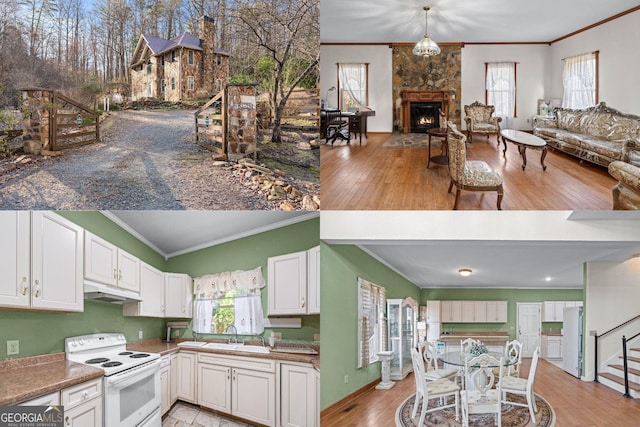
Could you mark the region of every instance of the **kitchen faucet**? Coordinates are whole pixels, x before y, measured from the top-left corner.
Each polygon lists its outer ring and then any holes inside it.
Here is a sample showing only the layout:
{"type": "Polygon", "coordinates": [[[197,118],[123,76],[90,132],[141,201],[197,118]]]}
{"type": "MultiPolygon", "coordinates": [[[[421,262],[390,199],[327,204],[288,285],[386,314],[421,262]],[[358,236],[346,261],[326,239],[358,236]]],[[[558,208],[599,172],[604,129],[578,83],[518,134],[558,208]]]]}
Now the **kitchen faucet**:
{"type": "MultiPolygon", "coordinates": [[[[238,344],[238,334],[236,326],[232,324],[226,329],[225,333],[227,332],[232,328],[234,332],[234,343],[238,344]]],[[[230,339],[229,337],[228,342],[231,343],[231,338],[230,339]]]]}

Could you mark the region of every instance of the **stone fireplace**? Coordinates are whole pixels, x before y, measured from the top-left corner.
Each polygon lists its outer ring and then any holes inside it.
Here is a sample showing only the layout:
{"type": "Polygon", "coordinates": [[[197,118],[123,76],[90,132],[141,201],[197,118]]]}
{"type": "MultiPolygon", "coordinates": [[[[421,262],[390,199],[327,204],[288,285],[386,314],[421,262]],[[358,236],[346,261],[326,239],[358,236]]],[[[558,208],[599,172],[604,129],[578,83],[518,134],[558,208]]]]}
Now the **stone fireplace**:
{"type": "Polygon", "coordinates": [[[401,92],[402,108],[402,133],[425,133],[428,129],[440,126],[438,113],[441,108],[446,117],[448,117],[449,109],[449,94],[445,91],[428,91],[404,90],[401,92]]]}

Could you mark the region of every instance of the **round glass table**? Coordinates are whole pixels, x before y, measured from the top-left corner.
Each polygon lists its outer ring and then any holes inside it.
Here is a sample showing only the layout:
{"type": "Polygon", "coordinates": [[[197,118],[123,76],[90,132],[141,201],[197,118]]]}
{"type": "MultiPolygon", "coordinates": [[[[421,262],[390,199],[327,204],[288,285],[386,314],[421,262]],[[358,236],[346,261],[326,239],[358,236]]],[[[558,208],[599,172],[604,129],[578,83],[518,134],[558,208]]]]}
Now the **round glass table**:
{"type": "MultiPolygon", "coordinates": [[[[463,353],[459,351],[449,351],[451,352],[446,352],[439,356],[438,359],[446,364],[464,367],[466,362],[466,361],[476,357],[468,353],[463,353]]],[[[510,358],[505,358],[503,361],[503,366],[508,366],[517,363],[517,358],[512,359],[510,358]]],[[[486,353],[498,360],[503,357],[505,357],[503,353],[494,352],[490,352],[486,353]]],[[[498,367],[497,365],[493,366],[489,365],[489,367],[498,367]]]]}

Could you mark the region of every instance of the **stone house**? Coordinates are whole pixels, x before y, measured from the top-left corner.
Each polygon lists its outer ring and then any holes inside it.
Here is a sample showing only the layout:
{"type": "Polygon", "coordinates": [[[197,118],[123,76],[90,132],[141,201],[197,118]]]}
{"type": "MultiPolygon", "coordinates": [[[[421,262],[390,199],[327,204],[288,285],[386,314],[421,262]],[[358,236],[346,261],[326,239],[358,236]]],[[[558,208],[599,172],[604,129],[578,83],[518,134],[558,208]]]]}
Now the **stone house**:
{"type": "Polygon", "coordinates": [[[134,52],[130,67],[132,100],[150,98],[168,101],[178,101],[210,97],[222,90],[228,81],[229,69],[229,54],[215,47],[215,26],[212,18],[203,15],[199,22],[199,38],[186,32],[169,40],[145,34],[141,35],[134,52]]]}

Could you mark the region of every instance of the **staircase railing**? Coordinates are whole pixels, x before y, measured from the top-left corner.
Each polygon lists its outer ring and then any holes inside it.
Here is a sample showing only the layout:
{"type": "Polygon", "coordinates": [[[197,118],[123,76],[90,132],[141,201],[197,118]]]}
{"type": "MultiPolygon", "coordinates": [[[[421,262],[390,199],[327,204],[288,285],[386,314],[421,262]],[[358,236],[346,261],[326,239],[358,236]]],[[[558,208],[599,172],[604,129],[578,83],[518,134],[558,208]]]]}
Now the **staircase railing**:
{"type": "MultiPolygon", "coordinates": [[[[595,372],[594,381],[598,383],[598,347],[599,339],[627,325],[640,318],[640,315],[628,320],[601,334],[594,334],[595,341],[594,356],[595,372]]],[[[627,356],[627,342],[633,340],[640,335],[639,333],[627,339],[623,334],[622,339],[622,344],[624,379],[624,384],[625,390],[624,397],[631,397],[629,393],[629,388],[627,356]]]]}

